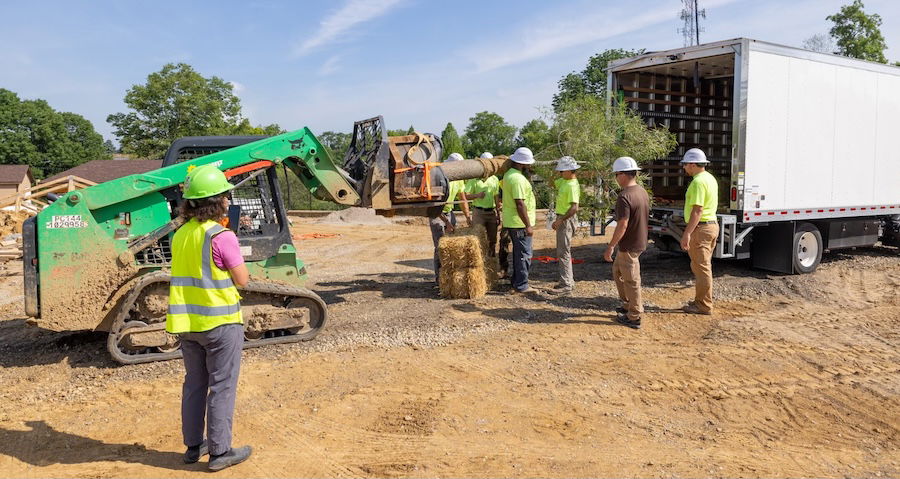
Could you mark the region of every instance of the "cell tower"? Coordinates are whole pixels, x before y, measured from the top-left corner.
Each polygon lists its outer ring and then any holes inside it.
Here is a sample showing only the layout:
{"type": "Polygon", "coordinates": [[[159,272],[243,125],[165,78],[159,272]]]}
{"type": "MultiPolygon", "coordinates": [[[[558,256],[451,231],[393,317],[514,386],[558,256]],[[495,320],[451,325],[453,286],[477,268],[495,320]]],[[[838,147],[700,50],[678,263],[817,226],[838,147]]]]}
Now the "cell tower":
{"type": "Polygon", "coordinates": [[[699,34],[705,30],[699,26],[700,18],[706,19],[706,14],[705,9],[698,9],[698,0],[682,0],[684,8],[680,11],[680,18],[684,23],[682,28],[677,31],[682,34],[684,39],[684,46],[700,45],[700,41],[699,34]]]}

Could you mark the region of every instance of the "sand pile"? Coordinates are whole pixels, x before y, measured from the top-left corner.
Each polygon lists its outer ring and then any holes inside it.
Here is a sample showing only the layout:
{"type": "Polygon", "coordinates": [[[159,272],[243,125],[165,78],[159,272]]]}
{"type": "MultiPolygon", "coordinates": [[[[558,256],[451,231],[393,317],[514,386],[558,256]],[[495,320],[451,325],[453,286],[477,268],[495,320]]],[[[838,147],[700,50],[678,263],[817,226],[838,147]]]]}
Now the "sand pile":
{"type": "Polygon", "coordinates": [[[392,224],[391,219],[376,215],[374,209],[351,207],[346,209],[333,212],[322,218],[318,219],[315,223],[320,224],[340,224],[363,225],[385,225],[392,224]]]}
{"type": "Polygon", "coordinates": [[[441,265],[439,280],[439,286],[442,297],[457,299],[475,299],[483,297],[495,284],[498,268],[496,257],[489,257],[487,253],[487,239],[485,227],[479,225],[471,227],[458,229],[453,233],[443,236],[439,243],[438,249],[441,265]]]}
{"type": "Polygon", "coordinates": [[[1,238],[7,235],[16,233],[21,234],[22,232],[22,225],[25,220],[31,216],[23,212],[18,213],[10,211],[0,210],[0,238],[1,238]]]}

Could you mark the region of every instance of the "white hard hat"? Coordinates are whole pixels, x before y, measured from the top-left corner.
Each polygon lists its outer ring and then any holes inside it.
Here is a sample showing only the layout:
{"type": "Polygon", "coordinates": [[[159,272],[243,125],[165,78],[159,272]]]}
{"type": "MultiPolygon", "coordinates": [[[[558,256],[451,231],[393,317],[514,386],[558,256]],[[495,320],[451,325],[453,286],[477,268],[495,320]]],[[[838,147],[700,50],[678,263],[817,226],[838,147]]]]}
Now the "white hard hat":
{"type": "Polygon", "coordinates": [[[705,154],[701,149],[695,148],[690,148],[685,154],[683,158],[680,163],[684,164],[687,163],[700,163],[705,164],[709,162],[705,154]]]}
{"type": "Polygon", "coordinates": [[[626,157],[620,157],[615,160],[613,164],[613,172],[639,171],[640,169],[636,162],[633,158],[625,156],[626,157]]]}
{"type": "Polygon", "coordinates": [[[480,158],[483,159],[492,159],[494,156],[489,152],[485,152],[481,154],[480,158]]]}
{"type": "Polygon", "coordinates": [[[581,167],[576,162],[574,158],[570,156],[564,156],[559,159],[555,168],[556,171],[569,171],[577,169],[581,167]]]}
{"type": "Polygon", "coordinates": [[[527,165],[534,164],[535,160],[532,152],[529,148],[525,147],[521,147],[516,149],[512,156],[511,155],[510,160],[516,163],[527,165]]]}
{"type": "Polygon", "coordinates": [[[451,153],[445,161],[446,162],[461,161],[464,159],[462,155],[458,153],[451,153]]]}

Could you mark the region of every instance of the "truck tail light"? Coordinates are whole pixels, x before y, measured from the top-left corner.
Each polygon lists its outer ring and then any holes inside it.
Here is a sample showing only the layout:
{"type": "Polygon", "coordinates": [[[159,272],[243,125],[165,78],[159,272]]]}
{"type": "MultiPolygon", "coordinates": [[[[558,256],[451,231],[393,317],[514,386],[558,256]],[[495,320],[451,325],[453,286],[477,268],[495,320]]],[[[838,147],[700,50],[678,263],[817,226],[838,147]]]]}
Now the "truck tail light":
{"type": "Polygon", "coordinates": [[[737,189],[736,187],[732,187],[731,190],[730,199],[732,202],[737,201],[737,189]]]}

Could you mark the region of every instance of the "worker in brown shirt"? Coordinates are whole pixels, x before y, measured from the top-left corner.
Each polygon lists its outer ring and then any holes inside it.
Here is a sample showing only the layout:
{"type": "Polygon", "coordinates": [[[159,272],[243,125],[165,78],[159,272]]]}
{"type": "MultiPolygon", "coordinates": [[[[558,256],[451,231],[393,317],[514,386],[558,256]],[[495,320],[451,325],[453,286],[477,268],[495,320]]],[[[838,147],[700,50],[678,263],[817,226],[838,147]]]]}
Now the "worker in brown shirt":
{"type": "Polygon", "coordinates": [[[645,189],[637,184],[636,177],[640,169],[634,159],[629,157],[619,157],[613,164],[616,182],[622,189],[619,193],[615,209],[616,227],[612,238],[604,254],[604,259],[608,262],[613,262],[613,276],[622,305],[617,311],[616,321],[634,329],[640,329],[643,310],[641,291],[641,282],[639,257],[646,248],[648,235],[649,197],[645,189]],[[612,258],[613,252],[618,246],[618,250],[614,263],[612,258]]]}

